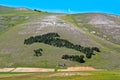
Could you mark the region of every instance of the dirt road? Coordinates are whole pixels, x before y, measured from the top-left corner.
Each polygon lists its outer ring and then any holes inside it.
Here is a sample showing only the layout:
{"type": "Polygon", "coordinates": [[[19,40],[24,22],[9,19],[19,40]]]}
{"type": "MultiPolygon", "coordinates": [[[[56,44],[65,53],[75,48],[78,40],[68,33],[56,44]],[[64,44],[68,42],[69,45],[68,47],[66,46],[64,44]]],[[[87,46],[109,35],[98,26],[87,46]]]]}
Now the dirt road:
{"type": "MultiPolygon", "coordinates": [[[[0,72],[54,72],[55,70],[56,69],[48,68],[24,68],[20,67],[22,68],[18,67],[20,68],[0,68],[0,72]]],[[[99,71],[99,69],[96,69],[92,67],[81,67],[77,66],[79,67],[69,67],[66,69],[58,69],[58,71],[99,71]]]]}

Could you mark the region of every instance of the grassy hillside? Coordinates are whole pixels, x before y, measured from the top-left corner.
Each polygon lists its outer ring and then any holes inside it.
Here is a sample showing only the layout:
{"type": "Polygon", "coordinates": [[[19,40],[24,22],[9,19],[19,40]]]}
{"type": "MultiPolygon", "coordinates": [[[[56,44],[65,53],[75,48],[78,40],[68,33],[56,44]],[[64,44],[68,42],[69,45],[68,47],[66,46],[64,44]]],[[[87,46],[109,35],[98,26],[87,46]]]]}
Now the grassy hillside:
{"type": "Polygon", "coordinates": [[[120,25],[119,20],[120,22],[120,17],[116,15],[109,14],[91,13],[85,13],[87,14],[82,14],[78,15],[80,14],[73,15],[75,20],[78,24],[80,26],[91,33],[104,39],[108,41],[110,41],[117,44],[120,44],[120,35],[119,37],[120,33],[120,25]]]}
{"type": "MultiPolygon", "coordinates": [[[[90,35],[88,36],[97,43],[98,43],[98,44],[100,47],[102,52],[100,53],[98,57],[94,57],[96,58],[85,64],[86,65],[91,65],[89,66],[93,65],[92,66],[94,65],[96,68],[96,66],[100,68],[101,67],[109,69],[113,68],[117,68],[118,67],[119,69],[119,63],[120,53],[119,55],[120,51],[120,46],[117,44],[112,43],[112,42],[107,40],[102,37],[95,34],[91,33],[91,31],[96,31],[96,32],[101,34],[103,37],[103,35],[102,31],[99,30],[91,24],[88,24],[88,22],[90,19],[91,15],[94,15],[94,13],[87,13],[83,14],[71,15],[66,15],[60,16],[61,18],[67,21],[72,23],[81,30],[85,31],[87,35],[90,35]],[[81,23],[78,22],[81,21],[81,23]],[[93,61],[96,60],[96,62],[93,61]]],[[[108,15],[106,14],[100,14],[101,15],[108,15]]],[[[88,42],[87,42],[85,43],[90,43],[88,42]]],[[[99,16],[99,12],[98,14],[99,16]]]]}
{"type": "Polygon", "coordinates": [[[12,13],[16,11],[15,8],[12,8],[4,6],[0,6],[0,14],[12,13]]]}
{"type": "MultiPolygon", "coordinates": [[[[63,68],[71,66],[91,66],[95,68],[110,69],[118,69],[120,66],[120,62],[119,64],[120,58],[120,45],[119,45],[112,43],[113,37],[110,35],[106,33],[101,31],[102,30],[91,24],[86,24],[90,21],[88,14],[71,15],[55,14],[46,13],[42,12],[38,12],[30,10],[16,10],[9,8],[7,8],[9,12],[4,12],[5,14],[0,13],[0,60],[1,64],[0,67],[37,67],[54,68],[60,64],[66,64],[66,66],[61,68],[63,68]],[[35,36],[44,34],[54,32],[59,34],[61,37],[61,39],[64,39],[69,41],[75,44],[81,45],[85,47],[96,47],[100,48],[101,52],[99,53],[96,52],[96,56],[95,54],[91,59],[85,58],[86,63],[80,63],[68,60],[61,59],[62,55],[68,54],[69,55],[84,55],[83,53],[75,50],[63,47],[59,48],[59,47],[52,46],[42,43],[36,43],[29,45],[25,45],[23,41],[31,36],[35,36]],[[32,51],[39,48],[43,48],[43,55],[39,57],[34,56],[34,51],[32,51]],[[102,38],[101,35],[102,37],[105,33],[108,39],[109,36],[109,40],[102,38]],[[92,33],[92,31],[99,32],[99,35],[95,34],[92,33]]],[[[120,19],[118,18],[111,19],[118,21],[120,19]]],[[[2,9],[7,9],[5,8],[2,7],[2,9]]],[[[117,21],[116,23],[118,25],[119,25],[117,21]]],[[[120,42],[118,40],[116,43],[120,42]]],[[[93,14],[89,14],[90,16],[93,14]]],[[[0,6],[0,11],[1,9],[1,7],[0,6]]],[[[119,38],[120,37],[116,38],[119,39],[119,38]]],[[[104,14],[99,14],[102,15],[104,14]]]]}
{"type": "Polygon", "coordinates": [[[43,12],[39,13],[25,8],[15,8],[3,6],[0,6],[0,34],[5,31],[9,29],[7,28],[13,27],[17,25],[25,22],[31,20],[31,18],[35,18],[35,15],[37,18],[37,15],[41,15],[41,16],[46,13],[41,13],[43,12]]]}

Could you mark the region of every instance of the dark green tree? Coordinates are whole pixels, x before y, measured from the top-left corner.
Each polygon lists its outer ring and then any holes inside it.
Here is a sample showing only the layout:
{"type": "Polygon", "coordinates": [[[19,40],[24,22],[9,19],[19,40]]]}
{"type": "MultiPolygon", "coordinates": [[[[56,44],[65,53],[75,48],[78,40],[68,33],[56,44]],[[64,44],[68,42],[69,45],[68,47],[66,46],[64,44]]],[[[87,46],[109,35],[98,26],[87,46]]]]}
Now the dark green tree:
{"type": "MultiPolygon", "coordinates": [[[[85,54],[86,54],[87,59],[88,58],[91,58],[93,54],[94,55],[95,55],[94,52],[94,51],[99,52],[100,52],[99,48],[95,47],[85,47],[80,45],[76,45],[72,43],[67,40],[63,39],[60,39],[60,36],[56,33],[49,33],[45,34],[36,36],[32,36],[27,39],[24,40],[24,44],[29,45],[35,43],[44,43],[52,46],[59,47],[64,47],[76,50],[81,52],[85,54]]],[[[73,57],[68,59],[73,60],[71,59],[75,60],[75,58],[72,58],[76,56],[67,56],[69,57],[73,57]]],[[[34,52],[38,53],[38,52],[34,51],[34,52]]],[[[37,55],[39,54],[35,54],[37,55]]],[[[40,51],[39,53],[40,54],[40,51]]],[[[65,57],[66,59],[66,56],[65,57]]]]}
{"type": "Polygon", "coordinates": [[[42,51],[44,51],[40,48],[33,51],[36,53],[33,55],[38,56],[42,56],[42,51]]]}
{"type": "Polygon", "coordinates": [[[84,63],[85,62],[84,57],[84,55],[80,55],[79,60],[80,63],[84,63]]]}

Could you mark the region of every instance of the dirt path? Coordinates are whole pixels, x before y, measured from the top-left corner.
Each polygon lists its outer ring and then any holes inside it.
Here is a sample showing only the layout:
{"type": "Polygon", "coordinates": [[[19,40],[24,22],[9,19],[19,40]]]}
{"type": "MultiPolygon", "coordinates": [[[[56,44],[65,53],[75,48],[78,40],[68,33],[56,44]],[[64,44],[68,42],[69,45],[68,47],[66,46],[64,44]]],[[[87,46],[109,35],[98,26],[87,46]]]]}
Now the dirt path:
{"type": "MultiPolygon", "coordinates": [[[[50,69],[46,68],[2,68],[1,67],[0,72],[54,72],[55,70],[56,69],[52,69],[48,68],[50,69]]],[[[59,69],[57,70],[62,72],[63,71],[101,71],[98,69],[96,69],[92,67],[69,67],[66,69],[59,69]]]]}
{"type": "Polygon", "coordinates": [[[96,71],[99,70],[92,67],[69,67],[66,69],[61,69],[58,71],[96,71]]]}

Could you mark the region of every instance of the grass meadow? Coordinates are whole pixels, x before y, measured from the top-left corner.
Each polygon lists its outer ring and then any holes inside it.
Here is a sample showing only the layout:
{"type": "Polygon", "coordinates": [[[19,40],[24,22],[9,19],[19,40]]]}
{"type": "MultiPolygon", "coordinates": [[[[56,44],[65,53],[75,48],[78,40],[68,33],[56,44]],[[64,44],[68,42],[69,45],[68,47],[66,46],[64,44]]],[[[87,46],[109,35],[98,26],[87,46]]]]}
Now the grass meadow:
{"type": "Polygon", "coordinates": [[[35,73],[27,73],[11,72],[6,72],[2,73],[1,71],[0,75],[0,80],[120,80],[120,72],[118,71],[99,71],[93,72],[95,71],[90,72],[86,71],[84,72],[51,72],[35,73]]]}

